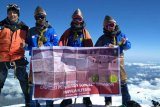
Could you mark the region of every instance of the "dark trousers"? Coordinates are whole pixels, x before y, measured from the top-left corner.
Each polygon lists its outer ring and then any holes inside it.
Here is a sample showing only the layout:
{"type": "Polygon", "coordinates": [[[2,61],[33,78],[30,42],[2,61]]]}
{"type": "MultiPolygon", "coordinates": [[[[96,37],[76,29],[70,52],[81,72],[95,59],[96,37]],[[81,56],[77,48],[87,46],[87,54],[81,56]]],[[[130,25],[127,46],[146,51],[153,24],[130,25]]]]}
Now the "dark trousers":
{"type": "Polygon", "coordinates": [[[50,100],[46,100],[46,107],[53,107],[53,102],[55,101],[50,100]]]}
{"type": "MultiPolygon", "coordinates": [[[[83,103],[86,102],[90,102],[90,97],[83,97],[83,103]]],[[[64,101],[67,103],[71,103],[70,104],[72,103],[72,99],[64,99],[61,103],[64,101]]]]}
{"type": "Polygon", "coordinates": [[[83,97],[83,100],[90,100],[90,97],[83,97]]]}
{"type": "MultiPolygon", "coordinates": [[[[122,104],[125,105],[126,105],[127,101],[130,101],[131,98],[129,93],[127,83],[125,82],[121,82],[121,86],[122,100],[122,104]]],[[[105,102],[111,102],[112,104],[112,98],[110,97],[105,97],[105,102]]]]}
{"type": "MultiPolygon", "coordinates": [[[[25,98],[25,103],[28,104],[29,104],[30,96],[29,98],[28,87],[29,89],[28,82],[28,75],[26,71],[26,65],[20,65],[20,62],[19,65],[16,65],[15,74],[16,78],[18,79],[23,93],[25,98]]],[[[0,62],[0,91],[3,87],[8,74],[8,69],[12,68],[10,64],[10,62],[0,62]]]]}

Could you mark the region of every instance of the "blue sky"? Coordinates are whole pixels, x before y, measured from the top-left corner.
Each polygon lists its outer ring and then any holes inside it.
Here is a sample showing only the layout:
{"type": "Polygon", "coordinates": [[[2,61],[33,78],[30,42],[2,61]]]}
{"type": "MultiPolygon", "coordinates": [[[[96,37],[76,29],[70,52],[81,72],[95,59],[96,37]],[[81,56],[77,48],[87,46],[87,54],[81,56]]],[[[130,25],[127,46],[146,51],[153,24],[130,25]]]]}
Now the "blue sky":
{"type": "Polygon", "coordinates": [[[47,17],[48,21],[52,24],[55,29],[57,33],[57,34],[61,36],[64,31],[69,27],[70,27],[71,17],[76,8],[80,8],[82,12],[87,25],[86,27],[90,33],[92,37],[94,44],[100,35],[101,36],[103,33],[102,26],[105,14],[106,15],[112,15],[119,25],[123,33],[125,33],[132,44],[132,48],[124,53],[126,53],[126,58],[129,59],[146,59],[147,61],[152,60],[160,60],[160,47],[159,49],[160,43],[160,36],[159,32],[160,28],[160,16],[159,12],[160,8],[160,1],[158,0],[131,0],[133,1],[127,0],[0,0],[0,20],[4,19],[6,16],[6,5],[10,3],[15,3],[19,5],[21,9],[20,18],[22,20],[29,26],[32,27],[35,25],[34,15],[34,11],[36,7],[36,6],[40,5],[41,6],[45,9],[47,13],[47,17]]]}

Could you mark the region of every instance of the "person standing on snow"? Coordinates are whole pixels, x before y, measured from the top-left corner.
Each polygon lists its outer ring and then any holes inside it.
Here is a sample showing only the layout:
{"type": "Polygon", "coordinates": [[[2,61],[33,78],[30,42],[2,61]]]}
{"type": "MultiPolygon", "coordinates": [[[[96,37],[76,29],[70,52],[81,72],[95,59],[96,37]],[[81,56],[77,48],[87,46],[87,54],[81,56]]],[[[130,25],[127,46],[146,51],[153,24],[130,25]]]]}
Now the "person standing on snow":
{"type": "Polygon", "coordinates": [[[23,93],[25,98],[25,106],[28,107],[29,107],[29,101],[30,99],[28,91],[28,75],[26,71],[26,66],[28,63],[28,62],[25,57],[25,52],[24,48],[25,46],[25,41],[28,30],[28,26],[26,26],[23,22],[19,20],[20,10],[20,8],[15,4],[9,4],[7,7],[7,18],[6,18],[0,22],[0,94],[3,87],[8,74],[8,70],[10,69],[14,69],[14,76],[18,79],[23,93]]]}
{"type": "MultiPolygon", "coordinates": [[[[35,27],[32,27],[29,31],[27,39],[28,49],[30,50],[29,54],[31,55],[31,51],[33,47],[51,46],[57,46],[59,42],[59,35],[58,37],[54,29],[48,22],[47,20],[46,22],[46,17],[47,15],[45,11],[42,7],[38,6],[37,5],[37,9],[36,7],[34,14],[34,17],[36,21],[36,23],[35,27]]],[[[53,101],[51,100],[47,100],[46,103],[46,107],[53,107],[54,105],[53,106],[53,101]]],[[[29,80],[31,84],[32,82],[32,69],[31,67],[30,71],[29,80]]],[[[40,105],[37,100],[35,103],[36,106],[40,106],[40,105]]],[[[32,89],[31,91],[33,91],[32,89]]],[[[32,92],[31,93],[32,95],[32,92]]]]}
{"type": "MultiPolygon", "coordinates": [[[[105,33],[101,36],[100,37],[97,41],[95,45],[95,47],[106,46],[110,47],[119,46],[120,50],[120,70],[121,86],[122,100],[122,104],[125,105],[126,105],[127,100],[128,101],[130,101],[130,95],[128,91],[127,82],[127,76],[126,72],[124,68],[124,55],[123,50],[127,50],[131,48],[131,44],[129,40],[127,39],[125,34],[123,34],[119,28],[119,27],[114,19],[110,16],[105,16],[104,22],[103,25],[103,33],[105,33]]],[[[105,97],[105,103],[106,107],[108,107],[112,104],[112,100],[111,97],[105,97]]]]}
{"type": "MultiPolygon", "coordinates": [[[[59,46],[63,46],[80,47],[93,47],[93,43],[91,37],[89,33],[85,28],[85,22],[84,22],[82,14],[80,9],[76,9],[72,16],[72,18],[71,27],[64,32],[60,39],[59,46]]],[[[66,99],[61,102],[60,107],[66,107],[71,104],[72,104],[72,99],[66,99]]],[[[85,107],[92,107],[92,103],[89,97],[84,97],[83,99],[83,103],[87,106],[85,107]]]]}

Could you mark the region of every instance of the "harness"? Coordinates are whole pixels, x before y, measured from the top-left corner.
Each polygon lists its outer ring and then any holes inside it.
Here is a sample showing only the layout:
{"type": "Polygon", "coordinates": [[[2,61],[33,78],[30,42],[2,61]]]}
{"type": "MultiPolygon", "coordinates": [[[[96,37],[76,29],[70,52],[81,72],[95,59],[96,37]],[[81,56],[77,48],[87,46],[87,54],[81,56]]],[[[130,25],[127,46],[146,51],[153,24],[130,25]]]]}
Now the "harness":
{"type": "Polygon", "coordinates": [[[8,71],[8,69],[13,69],[14,71],[14,78],[16,78],[16,69],[18,68],[22,68],[26,66],[29,62],[28,63],[27,58],[24,58],[19,60],[8,62],[4,62],[5,65],[8,71]]]}

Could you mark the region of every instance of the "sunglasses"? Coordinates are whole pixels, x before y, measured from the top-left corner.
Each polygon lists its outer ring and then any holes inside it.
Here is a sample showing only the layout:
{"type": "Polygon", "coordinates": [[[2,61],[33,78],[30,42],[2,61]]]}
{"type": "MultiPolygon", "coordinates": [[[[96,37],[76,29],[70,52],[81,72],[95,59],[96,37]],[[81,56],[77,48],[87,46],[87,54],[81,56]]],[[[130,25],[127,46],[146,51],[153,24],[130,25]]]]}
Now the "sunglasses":
{"type": "Polygon", "coordinates": [[[106,28],[110,27],[114,27],[116,25],[114,23],[110,23],[106,25],[106,28]]]}
{"type": "Polygon", "coordinates": [[[36,18],[34,19],[38,20],[42,19],[42,20],[46,18],[44,15],[39,15],[34,17],[36,18]]]}
{"type": "Polygon", "coordinates": [[[17,6],[19,5],[13,4],[8,4],[7,9],[12,8],[14,8],[19,10],[21,9],[17,6]]]}

